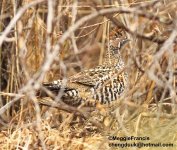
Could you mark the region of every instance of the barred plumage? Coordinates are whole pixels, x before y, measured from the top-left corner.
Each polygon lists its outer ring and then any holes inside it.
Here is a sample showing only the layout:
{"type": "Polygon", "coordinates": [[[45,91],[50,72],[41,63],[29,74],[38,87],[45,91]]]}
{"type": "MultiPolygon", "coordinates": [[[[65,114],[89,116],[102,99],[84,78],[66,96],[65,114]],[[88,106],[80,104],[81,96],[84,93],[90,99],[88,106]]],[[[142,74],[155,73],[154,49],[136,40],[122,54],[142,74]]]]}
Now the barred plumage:
{"type": "Polygon", "coordinates": [[[61,80],[54,81],[51,83],[43,83],[43,86],[47,88],[49,90],[56,94],[58,94],[59,91],[63,90],[62,101],[66,103],[67,104],[74,106],[78,106],[83,103],[85,103],[89,104],[89,99],[94,99],[95,101],[94,105],[99,102],[99,103],[104,104],[108,103],[108,104],[117,99],[118,99],[119,95],[124,91],[127,85],[127,81],[128,77],[127,73],[124,70],[124,63],[121,56],[120,51],[119,51],[126,42],[128,41],[126,37],[123,33],[116,29],[110,34],[109,46],[105,55],[103,64],[91,69],[85,70],[73,76],[72,76],[67,80],[66,85],[63,84],[61,80]]]}

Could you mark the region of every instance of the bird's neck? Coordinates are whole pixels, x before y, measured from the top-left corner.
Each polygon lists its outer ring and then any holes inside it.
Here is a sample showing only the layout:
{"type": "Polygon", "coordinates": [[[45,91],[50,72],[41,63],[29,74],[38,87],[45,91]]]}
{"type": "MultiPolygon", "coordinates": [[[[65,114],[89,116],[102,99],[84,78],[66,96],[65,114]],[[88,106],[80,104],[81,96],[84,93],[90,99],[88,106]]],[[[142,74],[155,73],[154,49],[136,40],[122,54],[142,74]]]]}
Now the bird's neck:
{"type": "Polygon", "coordinates": [[[114,47],[113,48],[111,44],[108,49],[107,48],[106,53],[104,59],[103,64],[108,65],[117,66],[115,65],[122,64],[120,65],[124,64],[122,59],[121,54],[119,50],[120,49],[113,49],[114,47]],[[116,50],[116,55],[115,53],[116,50]]]}

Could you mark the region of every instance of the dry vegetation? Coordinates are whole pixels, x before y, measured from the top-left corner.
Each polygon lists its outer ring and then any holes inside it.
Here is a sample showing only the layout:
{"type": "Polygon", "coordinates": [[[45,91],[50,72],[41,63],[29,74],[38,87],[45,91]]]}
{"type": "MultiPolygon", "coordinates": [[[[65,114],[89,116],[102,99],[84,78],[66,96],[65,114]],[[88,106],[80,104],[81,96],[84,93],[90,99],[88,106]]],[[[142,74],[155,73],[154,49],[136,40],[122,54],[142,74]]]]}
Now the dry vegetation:
{"type": "MultiPolygon", "coordinates": [[[[151,141],[145,141],[155,143],[157,142],[177,144],[177,95],[176,83],[177,69],[177,12],[177,0],[104,0],[100,1],[94,0],[8,0],[0,0],[0,7],[0,94],[0,149],[113,149],[107,145],[109,144],[108,135],[127,136],[149,136],[151,141]],[[131,41],[121,52],[126,64],[126,69],[129,74],[129,86],[127,90],[113,106],[105,106],[110,108],[108,109],[102,108],[104,113],[97,111],[92,113],[85,118],[80,117],[76,117],[72,111],[68,112],[64,111],[59,108],[51,108],[39,105],[36,93],[40,88],[42,82],[68,77],[86,68],[90,68],[102,63],[102,60],[106,46],[109,28],[114,25],[127,31],[127,36],[131,41]],[[87,127],[90,123],[93,129],[87,127]],[[102,121],[94,121],[103,118],[102,121]]],[[[144,149],[159,149],[155,148],[144,147],[144,149]]]]}

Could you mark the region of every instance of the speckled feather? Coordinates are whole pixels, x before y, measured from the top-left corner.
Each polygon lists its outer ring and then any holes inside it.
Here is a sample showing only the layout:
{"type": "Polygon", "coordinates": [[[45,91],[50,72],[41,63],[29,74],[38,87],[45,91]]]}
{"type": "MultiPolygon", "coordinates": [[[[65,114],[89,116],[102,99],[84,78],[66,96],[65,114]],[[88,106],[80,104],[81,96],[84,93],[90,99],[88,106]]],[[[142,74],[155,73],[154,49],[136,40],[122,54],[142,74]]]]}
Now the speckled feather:
{"type": "Polygon", "coordinates": [[[123,70],[120,74],[119,72],[123,69],[124,69],[124,63],[121,56],[120,51],[119,51],[122,47],[127,41],[127,39],[123,31],[122,31],[115,29],[110,34],[109,43],[109,47],[108,47],[105,55],[103,64],[91,69],[85,70],[75,75],[70,77],[67,82],[66,85],[63,85],[61,80],[54,81],[51,83],[43,83],[43,86],[50,90],[51,91],[56,93],[57,94],[63,88],[63,92],[62,101],[68,104],[73,106],[77,106],[83,103],[84,103],[90,99],[95,99],[95,103],[93,105],[98,102],[102,104],[110,103],[115,100],[119,98],[117,97],[123,92],[127,85],[127,81],[128,77],[126,72],[124,71],[123,70]]]}

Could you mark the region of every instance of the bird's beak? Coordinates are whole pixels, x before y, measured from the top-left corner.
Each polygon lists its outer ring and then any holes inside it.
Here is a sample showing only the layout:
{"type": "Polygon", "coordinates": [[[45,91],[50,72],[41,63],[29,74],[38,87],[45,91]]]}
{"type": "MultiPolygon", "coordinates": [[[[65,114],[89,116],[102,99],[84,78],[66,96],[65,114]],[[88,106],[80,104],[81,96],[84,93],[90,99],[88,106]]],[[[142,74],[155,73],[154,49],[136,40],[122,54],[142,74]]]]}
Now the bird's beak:
{"type": "Polygon", "coordinates": [[[125,39],[124,41],[123,39],[123,44],[125,44],[129,42],[131,40],[129,39],[125,39]]]}
{"type": "Polygon", "coordinates": [[[120,47],[124,46],[126,44],[131,40],[129,39],[124,39],[126,40],[122,40],[121,45],[120,47]]]}

